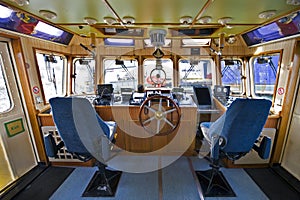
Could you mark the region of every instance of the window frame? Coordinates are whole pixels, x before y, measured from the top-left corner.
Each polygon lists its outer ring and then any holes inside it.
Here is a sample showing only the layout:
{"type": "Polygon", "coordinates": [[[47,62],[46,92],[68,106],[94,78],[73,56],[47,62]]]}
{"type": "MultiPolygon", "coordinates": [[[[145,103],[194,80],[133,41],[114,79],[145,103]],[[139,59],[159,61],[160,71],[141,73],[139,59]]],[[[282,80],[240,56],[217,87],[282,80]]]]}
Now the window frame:
{"type": "MultiPolygon", "coordinates": [[[[97,85],[96,82],[96,60],[92,57],[73,57],[72,60],[72,67],[70,77],[70,90],[71,94],[78,95],[91,95],[95,94],[95,90],[97,85]],[[94,83],[93,88],[93,93],[75,93],[74,88],[75,87],[74,82],[74,77],[75,63],[81,59],[88,60],[94,60],[95,65],[94,68],[93,85],[94,83]]],[[[78,75],[77,73],[76,75],[78,75]]]]}
{"type": "Polygon", "coordinates": [[[43,103],[45,105],[49,104],[49,103],[46,99],[45,93],[41,76],[38,63],[37,54],[37,53],[42,54],[58,56],[66,58],[65,59],[64,68],[63,85],[63,94],[60,96],[67,96],[68,92],[68,85],[69,85],[68,81],[69,81],[68,77],[69,71],[68,62],[68,58],[69,56],[63,53],[57,52],[52,51],[50,52],[46,50],[36,49],[34,49],[34,59],[35,57],[37,75],[40,88],[40,93],[42,97],[43,103]]]}
{"type": "MultiPolygon", "coordinates": [[[[240,93],[236,93],[232,92],[232,86],[230,90],[231,94],[231,95],[236,96],[240,96],[244,94],[245,94],[246,90],[246,87],[243,80],[243,77],[246,78],[246,73],[245,69],[244,62],[241,58],[222,58],[221,62],[226,60],[229,61],[239,61],[241,64],[241,70],[240,79],[241,77],[240,81],[241,91],[240,93]]],[[[226,85],[223,85],[222,76],[223,76],[222,73],[222,63],[220,66],[220,82],[222,86],[224,86],[226,85]]]]}
{"type": "Polygon", "coordinates": [[[250,94],[252,97],[259,98],[265,98],[269,99],[270,98],[268,98],[264,96],[259,96],[255,94],[255,89],[254,70],[254,60],[259,57],[264,56],[264,57],[270,55],[279,54],[278,65],[276,76],[275,80],[274,87],[272,95],[272,99],[270,99],[273,102],[271,103],[273,104],[276,98],[276,93],[278,85],[280,73],[282,61],[282,49],[281,51],[277,51],[263,52],[259,54],[255,55],[252,56],[249,60],[249,64],[250,82],[250,94]]]}
{"type": "Polygon", "coordinates": [[[6,91],[7,95],[10,105],[11,106],[7,109],[2,111],[0,111],[0,114],[8,113],[9,112],[13,109],[14,105],[14,104],[10,88],[7,76],[4,68],[4,64],[2,57],[0,59],[2,64],[3,64],[2,66],[1,64],[0,67],[0,72],[2,72],[3,78],[4,83],[6,87],[6,91]]]}
{"type": "MultiPolygon", "coordinates": [[[[121,57],[123,58],[118,58],[118,60],[127,61],[135,60],[136,62],[136,68],[135,70],[137,74],[136,75],[136,76],[133,75],[134,79],[135,77],[135,82],[131,88],[133,88],[135,91],[137,88],[137,86],[139,82],[139,62],[137,58],[129,57],[121,57]]],[[[107,84],[109,83],[105,81],[106,72],[106,68],[105,63],[108,59],[109,60],[115,61],[116,59],[116,57],[104,57],[102,60],[102,71],[101,69],[102,74],[97,74],[99,75],[98,79],[103,80],[100,82],[100,84],[105,83],[103,84],[107,84]]],[[[121,93],[121,88],[120,86],[120,90],[116,90],[116,88],[114,85],[114,94],[118,94],[121,93]]],[[[98,85],[99,83],[96,83],[96,87],[98,85]]],[[[127,87],[126,85],[126,88],[129,88],[129,86],[127,87]]],[[[113,85],[115,84],[113,83],[112,83],[113,85]]]]}
{"type": "MultiPolygon", "coordinates": [[[[178,86],[180,86],[180,80],[181,82],[180,73],[180,68],[179,64],[181,60],[189,60],[187,61],[193,60],[197,60],[198,62],[202,60],[203,61],[208,61],[206,62],[210,63],[211,73],[212,74],[211,81],[211,85],[208,87],[212,88],[215,84],[216,80],[216,76],[215,65],[212,58],[211,57],[197,58],[190,58],[185,57],[178,59],[177,64],[178,62],[178,86]]],[[[193,88],[188,89],[188,90],[184,87],[187,92],[192,93],[193,93],[193,88]]]]}
{"type": "MultiPolygon", "coordinates": [[[[156,58],[154,57],[150,57],[146,56],[148,57],[144,57],[142,63],[142,72],[141,76],[142,78],[142,82],[145,88],[153,88],[153,86],[146,86],[145,69],[145,61],[150,60],[156,60],[156,58]]],[[[172,84],[171,87],[163,86],[163,88],[170,88],[175,87],[174,75],[176,74],[176,69],[174,67],[174,59],[172,57],[166,56],[167,57],[162,57],[161,60],[170,60],[172,63],[172,69],[171,84],[172,84]]],[[[167,73],[165,70],[164,71],[167,73]]],[[[167,79],[167,76],[166,77],[167,79]]]]}

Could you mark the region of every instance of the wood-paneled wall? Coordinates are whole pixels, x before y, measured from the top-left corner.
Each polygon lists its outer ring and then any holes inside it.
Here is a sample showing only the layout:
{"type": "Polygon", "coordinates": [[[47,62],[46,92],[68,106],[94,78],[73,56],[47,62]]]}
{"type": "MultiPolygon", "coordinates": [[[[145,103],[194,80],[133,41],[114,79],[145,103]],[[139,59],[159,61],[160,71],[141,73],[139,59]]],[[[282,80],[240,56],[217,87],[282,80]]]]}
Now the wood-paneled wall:
{"type": "MultiPolygon", "coordinates": [[[[142,39],[137,40],[135,48],[129,47],[116,48],[105,46],[101,38],[96,38],[96,48],[92,49],[90,46],[91,41],[90,38],[84,38],[75,35],[70,44],[66,46],[34,38],[16,34],[9,32],[0,31],[0,35],[17,39],[21,41],[21,50],[24,56],[22,60],[24,61],[23,66],[25,66],[27,71],[26,77],[29,81],[29,87],[23,92],[32,97],[30,100],[37,110],[43,109],[44,105],[35,103],[35,97],[39,94],[34,94],[32,91],[33,86],[42,87],[38,79],[34,48],[36,49],[46,50],[50,52],[57,52],[73,56],[78,55],[83,56],[92,55],[79,45],[83,44],[95,51],[96,59],[96,70],[97,76],[102,69],[102,62],[105,57],[128,56],[136,56],[141,61],[143,55],[151,56],[155,48],[145,48],[142,39]]],[[[247,48],[239,36],[237,42],[231,45],[226,44],[222,52],[222,57],[250,56],[265,52],[276,51],[282,51],[282,60],[280,68],[280,78],[278,81],[278,87],[283,87],[286,92],[289,85],[295,80],[288,80],[296,78],[295,71],[297,70],[297,66],[293,65],[293,58],[294,48],[296,44],[296,39],[292,39],[271,43],[256,47],[247,48]]],[[[181,48],[181,41],[178,39],[173,40],[170,48],[163,48],[163,50],[167,56],[173,55],[176,60],[182,57],[190,57],[194,58],[205,57],[211,57],[216,58],[216,55],[211,52],[208,47],[200,47],[200,55],[196,56],[190,56],[191,48],[181,48]]],[[[274,104],[280,110],[284,103],[286,111],[292,106],[287,102],[291,102],[292,95],[288,95],[286,100],[286,93],[283,95],[276,94],[276,99],[274,104]]],[[[274,159],[275,162],[279,162],[279,158],[281,153],[283,142],[285,135],[283,128],[279,127],[278,138],[276,148],[276,155],[274,159]]],[[[288,120],[288,111],[287,111],[281,113],[282,121],[288,120]]],[[[212,47],[217,50],[216,46],[212,44],[212,47]]],[[[98,78],[97,82],[102,82],[98,78]]]]}

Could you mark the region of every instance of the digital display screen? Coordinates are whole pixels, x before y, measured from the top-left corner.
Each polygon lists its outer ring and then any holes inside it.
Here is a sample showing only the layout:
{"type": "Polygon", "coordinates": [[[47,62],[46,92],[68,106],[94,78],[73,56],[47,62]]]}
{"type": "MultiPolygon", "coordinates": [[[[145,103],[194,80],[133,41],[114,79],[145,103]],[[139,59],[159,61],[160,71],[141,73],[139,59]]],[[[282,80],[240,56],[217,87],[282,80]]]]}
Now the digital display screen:
{"type": "Polygon", "coordinates": [[[201,105],[205,106],[212,105],[212,102],[211,93],[208,87],[199,86],[195,86],[193,87],[194,91],[194,92],[196,96],[198,104],[198,105],[202,106],[201,105]]]}
{"type": "Polygon", "coordinates": [[[111,84],[98,84],[97,87],[97,94],[101,96],[105,95],[109,95],[113,93],[113,85],[111,84]]]}

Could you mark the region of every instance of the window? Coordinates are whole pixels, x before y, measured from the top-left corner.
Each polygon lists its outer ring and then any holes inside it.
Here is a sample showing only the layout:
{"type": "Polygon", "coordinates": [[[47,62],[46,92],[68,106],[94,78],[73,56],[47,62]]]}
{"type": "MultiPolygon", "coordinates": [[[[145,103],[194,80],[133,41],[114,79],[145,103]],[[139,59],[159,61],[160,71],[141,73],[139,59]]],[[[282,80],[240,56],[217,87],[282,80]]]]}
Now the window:
{"type": "Polygon", "coordinates": [[[137,80],[138,74],[138,64],[137,60],[133,59],[129,60],[109,59],[105,59],[104,62],[104,83],[108,84],[109,83],[113,84],[114,89],[114,93],[120,93],[121,88],[131,88],[135,89],[137,88],[138,78],[137,80]]]}
{"type": "Polygon", "coordinates": [[[279,62],[280,56],[280,52],[275,54],[260,56],[256,57],[252,59],[252,66],[253,84],[253,88],[255,96],[263,97],[268,98],[272,101],[275,86],[276,84],[276,79],[278,71],[279,62]]]}
{"type": "Polygon", "coordinates": [[[51,54],[36,53],[36,56],[38,64],[38,68],[42,84],[45,100],[47,103],[50,98],[58,96],[65,96],[66,92],[66,86],[65,82],[66,78],[66,59],[64,56],[60,56],[51,54]]]}
{"type": "Polygon", "coordinates": [[[242,83],[241,79],[242,75],[242,62],[239,60],[222,60],[221,63],[221,67],[222,85],[225,86],[230,86],[230,89],[233,94],[241,94],[242,92],[242,83]]]}
{"type": "Polygon", "coordinates": [[[10,97],[8,93],[7,86],[6,78],[5,77],[3,67],[4,69],[3,60],[1,54],[0,55],[0,103],[0,113],[6,112],[7,111],[11,108],[12,104],[10,97]]]}
{"type": "Polygon", "coordinates": [[[300,11],[298,11],[291,14],[290,15],[277,20],[277,21],[267,24],[256,29],[250,31],[246,33],[242,34],[242,36],[248,47],[249,46],[250,46],[276,40],[281,38],[292,37],[298,36],[299,32],[300,15],[300,11]]]}
{"type": "Polygon", "coordinates": [[[173,63],[171,59],[160,59],[158,63],[156,59],[154,58],[150,58],[152,59],[145,59],[143,64],[144,74],[144,86],[147,87],[173,87],[173,63]]]}
{"type": "Polygon", "coordinates": [[[90,58],[78,58],[74,60],[73,74],[72,76],[73,80],[72,85],[72,90],[74,94],[94,94],[95,92],[94,75],[95,77],[95,60],[94,60],[90,58]]]}
{"type": "Polygon", "coordinates": [[[121,47],[119,46],[126,47],[134,47],[135,43],[134,39],[118,38],[105,38],[104,40],[104,44],[108,46],[112,46],[121,47]]]}
{"type": "Polygon", "coordinates": [[[49,24],[43,22],[34,17],[22,12],[18,10],[12,10],[11,8],[1,5],[0,6],[0,20],[1,18],[0,28],[4,28],[4,29],[17,32],[23,34],[28,35],[53,42],[56,42],[61,44],[68,45],[73,37],[73,34],[63,30],[57,28],[49,24]]]}
{"type": "Polygon", "coordinates": [[[192,86],[195,85],[203,85],[212,86],[212,73],[211,64],[210,60],[192,60],[194,61],[182,59],[180,60],[179,61],[179,71],[180,81],[179,86],[185,88],[185,90],[189,92],[193,92],[193,90],[192,86]]]}
{"type": "Polygon", "coordinates": [[[210,46],[211,40],[211,39],[195,38],[184,38],[186,39],[182,39],[182,47],[193,47],[206,46],[210,46]]]}

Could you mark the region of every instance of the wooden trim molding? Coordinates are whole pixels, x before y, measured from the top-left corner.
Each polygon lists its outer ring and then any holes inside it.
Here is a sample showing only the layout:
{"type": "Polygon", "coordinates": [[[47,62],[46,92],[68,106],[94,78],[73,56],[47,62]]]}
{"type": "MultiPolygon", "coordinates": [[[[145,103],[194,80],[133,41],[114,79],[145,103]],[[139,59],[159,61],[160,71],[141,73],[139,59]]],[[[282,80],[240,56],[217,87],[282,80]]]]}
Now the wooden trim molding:
{"type": "Polygon", "coordinates": [[[283,104],[284,105],[281,112],[281,119],[279,128],[276,140],[275,141],[275,150],[272,157],[272,162],[275,163],[280,163],[281,161],[281,156],[284,145],[284,143],[288,129],[291,110],[294,97],[295,93],[294,92],[292,92],[296,90],[297,82],[297,78],[299,73],[300,67],[300,43],[298,42],[294,48],[294,53],[295,51],[294,57],[292,60],[293,65],[290,69],[290,71],[286,93],[283,104]]]}
{"type": "Polygon", "coordinates": [[[26,65],[25,65],[23,52],[20,39],[18,39],[14,38],[13,40],[12,38],[12,46],[18,73],[20,79],[22,90],[24,93],[25,103],[28,111],[30,123],[31,123],[34,139],[36,146],[37,152],[39,159],[40,162],[48,163],[48,159],[44,148],[42,135],[40,129],[38,121],[37,116],[38,111],[36,110],[33,97],[31,93],[31,89],[26,68],[26,65]]]}

